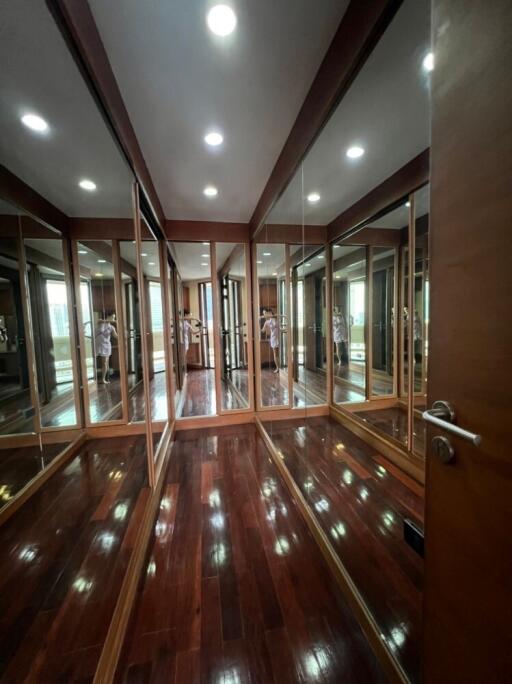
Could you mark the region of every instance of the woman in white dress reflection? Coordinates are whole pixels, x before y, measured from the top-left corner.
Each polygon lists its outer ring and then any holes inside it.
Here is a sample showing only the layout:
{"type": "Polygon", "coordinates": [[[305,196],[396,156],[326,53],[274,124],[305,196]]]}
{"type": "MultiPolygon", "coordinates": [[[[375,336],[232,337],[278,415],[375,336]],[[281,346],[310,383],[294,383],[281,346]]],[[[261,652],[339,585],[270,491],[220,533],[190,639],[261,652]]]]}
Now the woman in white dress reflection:
{"type": "Polygon", "coordinates": [[[104,312],[104,317],[98,319],[95,335],[96,354],[101,360],[101,384],[109,384],[109,361],[112,351],[111,337],[118,338],[117,332],[113,323],[115,320],[115,312],[104,312]]]}
{"type": "Polygon", "coordinates": [[[263,313],[265,320],[261,330],[262,334],[266,334],[267,338],[270,338],[270,346],[272,350],[275,367],[274,373],[279,373],[280,365],[279,352],[280,325],[277,318],[276,318],[272,309],[264,309],[263,313]]]}

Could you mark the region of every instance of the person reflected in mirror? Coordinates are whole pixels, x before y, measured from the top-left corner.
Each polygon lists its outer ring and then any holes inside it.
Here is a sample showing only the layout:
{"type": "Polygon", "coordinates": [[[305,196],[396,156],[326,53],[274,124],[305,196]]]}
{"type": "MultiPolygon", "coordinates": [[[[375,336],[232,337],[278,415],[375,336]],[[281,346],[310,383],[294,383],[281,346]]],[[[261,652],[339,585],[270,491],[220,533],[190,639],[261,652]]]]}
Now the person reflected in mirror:
{"type": "Polygon", "coordinates": [[[112,347],[111,338],[117,339],[118,335],[114,325],[115,319],[115,312],[111,311],[103,311],[103,317],[98,319],[95,335],[96,354],[101,359],[101,384],[110,384],[109,375],[109,362],[112,351],[112,347]]]}
{"type": "Polygon", "coordinates": [[[274,314],[273,309],[269,308],[263,310],[264,322],[260,332],[270,339],[270,346],[272,350],[275,367],[274,373],[279,373],[280,367],[279,345],[280,331],[280,325],[278,320],[274,314]]]}
{"type": "Polygon", "coordinates": [[[348,343],[348,332],[345,318],[339,306],[334,307],[332,322],[333,324],[333,339],[335,347],[335,354],[339,366],[341,366],[345,358],[348,362],[348,355],[346,351],[348,343]]]}
{"type": "Polygon", "coordinates": [[[203,324],[201,320],[191,315],[190,311],[188,309],[184,309],[184,314],[182,320],[183,338],[185,354],[185,366],[187,363],[187,358],[191,343],[193,334],[195,334],[194,327],[201,329],[203,324]]]}

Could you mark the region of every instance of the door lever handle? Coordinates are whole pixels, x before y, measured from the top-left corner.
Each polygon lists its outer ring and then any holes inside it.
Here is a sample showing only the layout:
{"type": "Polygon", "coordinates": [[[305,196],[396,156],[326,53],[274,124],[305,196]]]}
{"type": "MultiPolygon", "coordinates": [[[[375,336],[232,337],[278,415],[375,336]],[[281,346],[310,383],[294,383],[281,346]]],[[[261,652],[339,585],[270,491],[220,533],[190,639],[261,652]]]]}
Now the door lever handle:
{"type": "Polygon", "coordinates": [[[475,446],[479,446],[482,441],[481,435],[476,434],[459,427],[453,424],[455,417],[455,412],[450,403],[440,400],[433,403],[432,408],[423,412],[422,416],[425,421],[435,425],[470,442],[475,446]]]}

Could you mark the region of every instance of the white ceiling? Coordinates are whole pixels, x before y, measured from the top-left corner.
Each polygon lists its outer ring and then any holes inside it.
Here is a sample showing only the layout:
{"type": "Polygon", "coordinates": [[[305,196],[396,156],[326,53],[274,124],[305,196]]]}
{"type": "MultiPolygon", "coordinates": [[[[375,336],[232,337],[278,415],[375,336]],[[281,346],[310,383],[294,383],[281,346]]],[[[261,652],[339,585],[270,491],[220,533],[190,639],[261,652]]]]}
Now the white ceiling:
{"type": "Polygon", "coordinates": [[[102,0],[88,0],[98,27],[144,156],[167,218],[243,222],[249,220],[327,49],[348,4],[348,0],[227,0],[237,14],[238,24],[234,33],[223,40],[208,32],[205,20],[206,12],[217,0],[123,0],[121,12],[119,3],[102,0]],[[224,131],[225,143],[220,150],[207,149],[202,139],[206,130],[214,125],[224,131]],[[215,199],[204,198],[202,191],[206,184],[214,184],[220,192],[215,199]]]}
{"type": "Polygon", "coordinates": [[[406,0],[398,12],[331,118],[315,142],[298,172],[268,217],[268,223],[301,223],[303,209],[306,224],[325,225],[429,146],[430,125],[428,77],[422,67],[422,61],[430,46],[430,0],[406,0]],[[367,150],[364,156],[356,160],[349,160],[345,155],[346,149],[355,143],[367,150]],[[314,190],[321,195],[320,201],[313,205],[301,199],[314,190]]]}
{"type": "MultiPolygon", "coordinates": [[[[171,250],[174,258],[180,275],[183,281],[200,280],[211,280],[210,251],[210,244],[206,244],[195,242],[171,242],[171,250]]],[[[216,259],[219,267],[224,263],[234,248],[235,244],[225,243],[217,243],[216,248],[216,259]]]]}
{"type": "Polygon", "coordinates": [[[0,162],[69,216],[126,217],[131,216],[131,176],[44,2],[40,0],[3,0],[1,6],[0,33],[0,162]],[[32,111],[43,117],[51,127],[44,136],[33,133],[20,122],[20,116],[32,111]],[[97,192],[90,193],[78,188],[78,181],[86,176],[97,184],[97,192]]]}

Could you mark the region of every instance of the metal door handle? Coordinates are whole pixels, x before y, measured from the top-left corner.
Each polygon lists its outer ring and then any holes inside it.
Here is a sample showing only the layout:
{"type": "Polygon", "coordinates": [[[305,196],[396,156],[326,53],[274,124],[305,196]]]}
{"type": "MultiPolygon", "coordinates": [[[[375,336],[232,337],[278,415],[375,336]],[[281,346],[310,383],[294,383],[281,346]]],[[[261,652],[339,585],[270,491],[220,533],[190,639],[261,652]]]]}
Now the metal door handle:
{"type": "Polygon", "coordinates": [[[440,400],[433,403],[432,408],[423,412],[422,416],[425,421],[435,425],[470,442],[475,446],[479,446],[482,441],[481,435],[470,432],[453,424],[455,417],[455,412],[453,408],[448,402],[440,400]]]}

